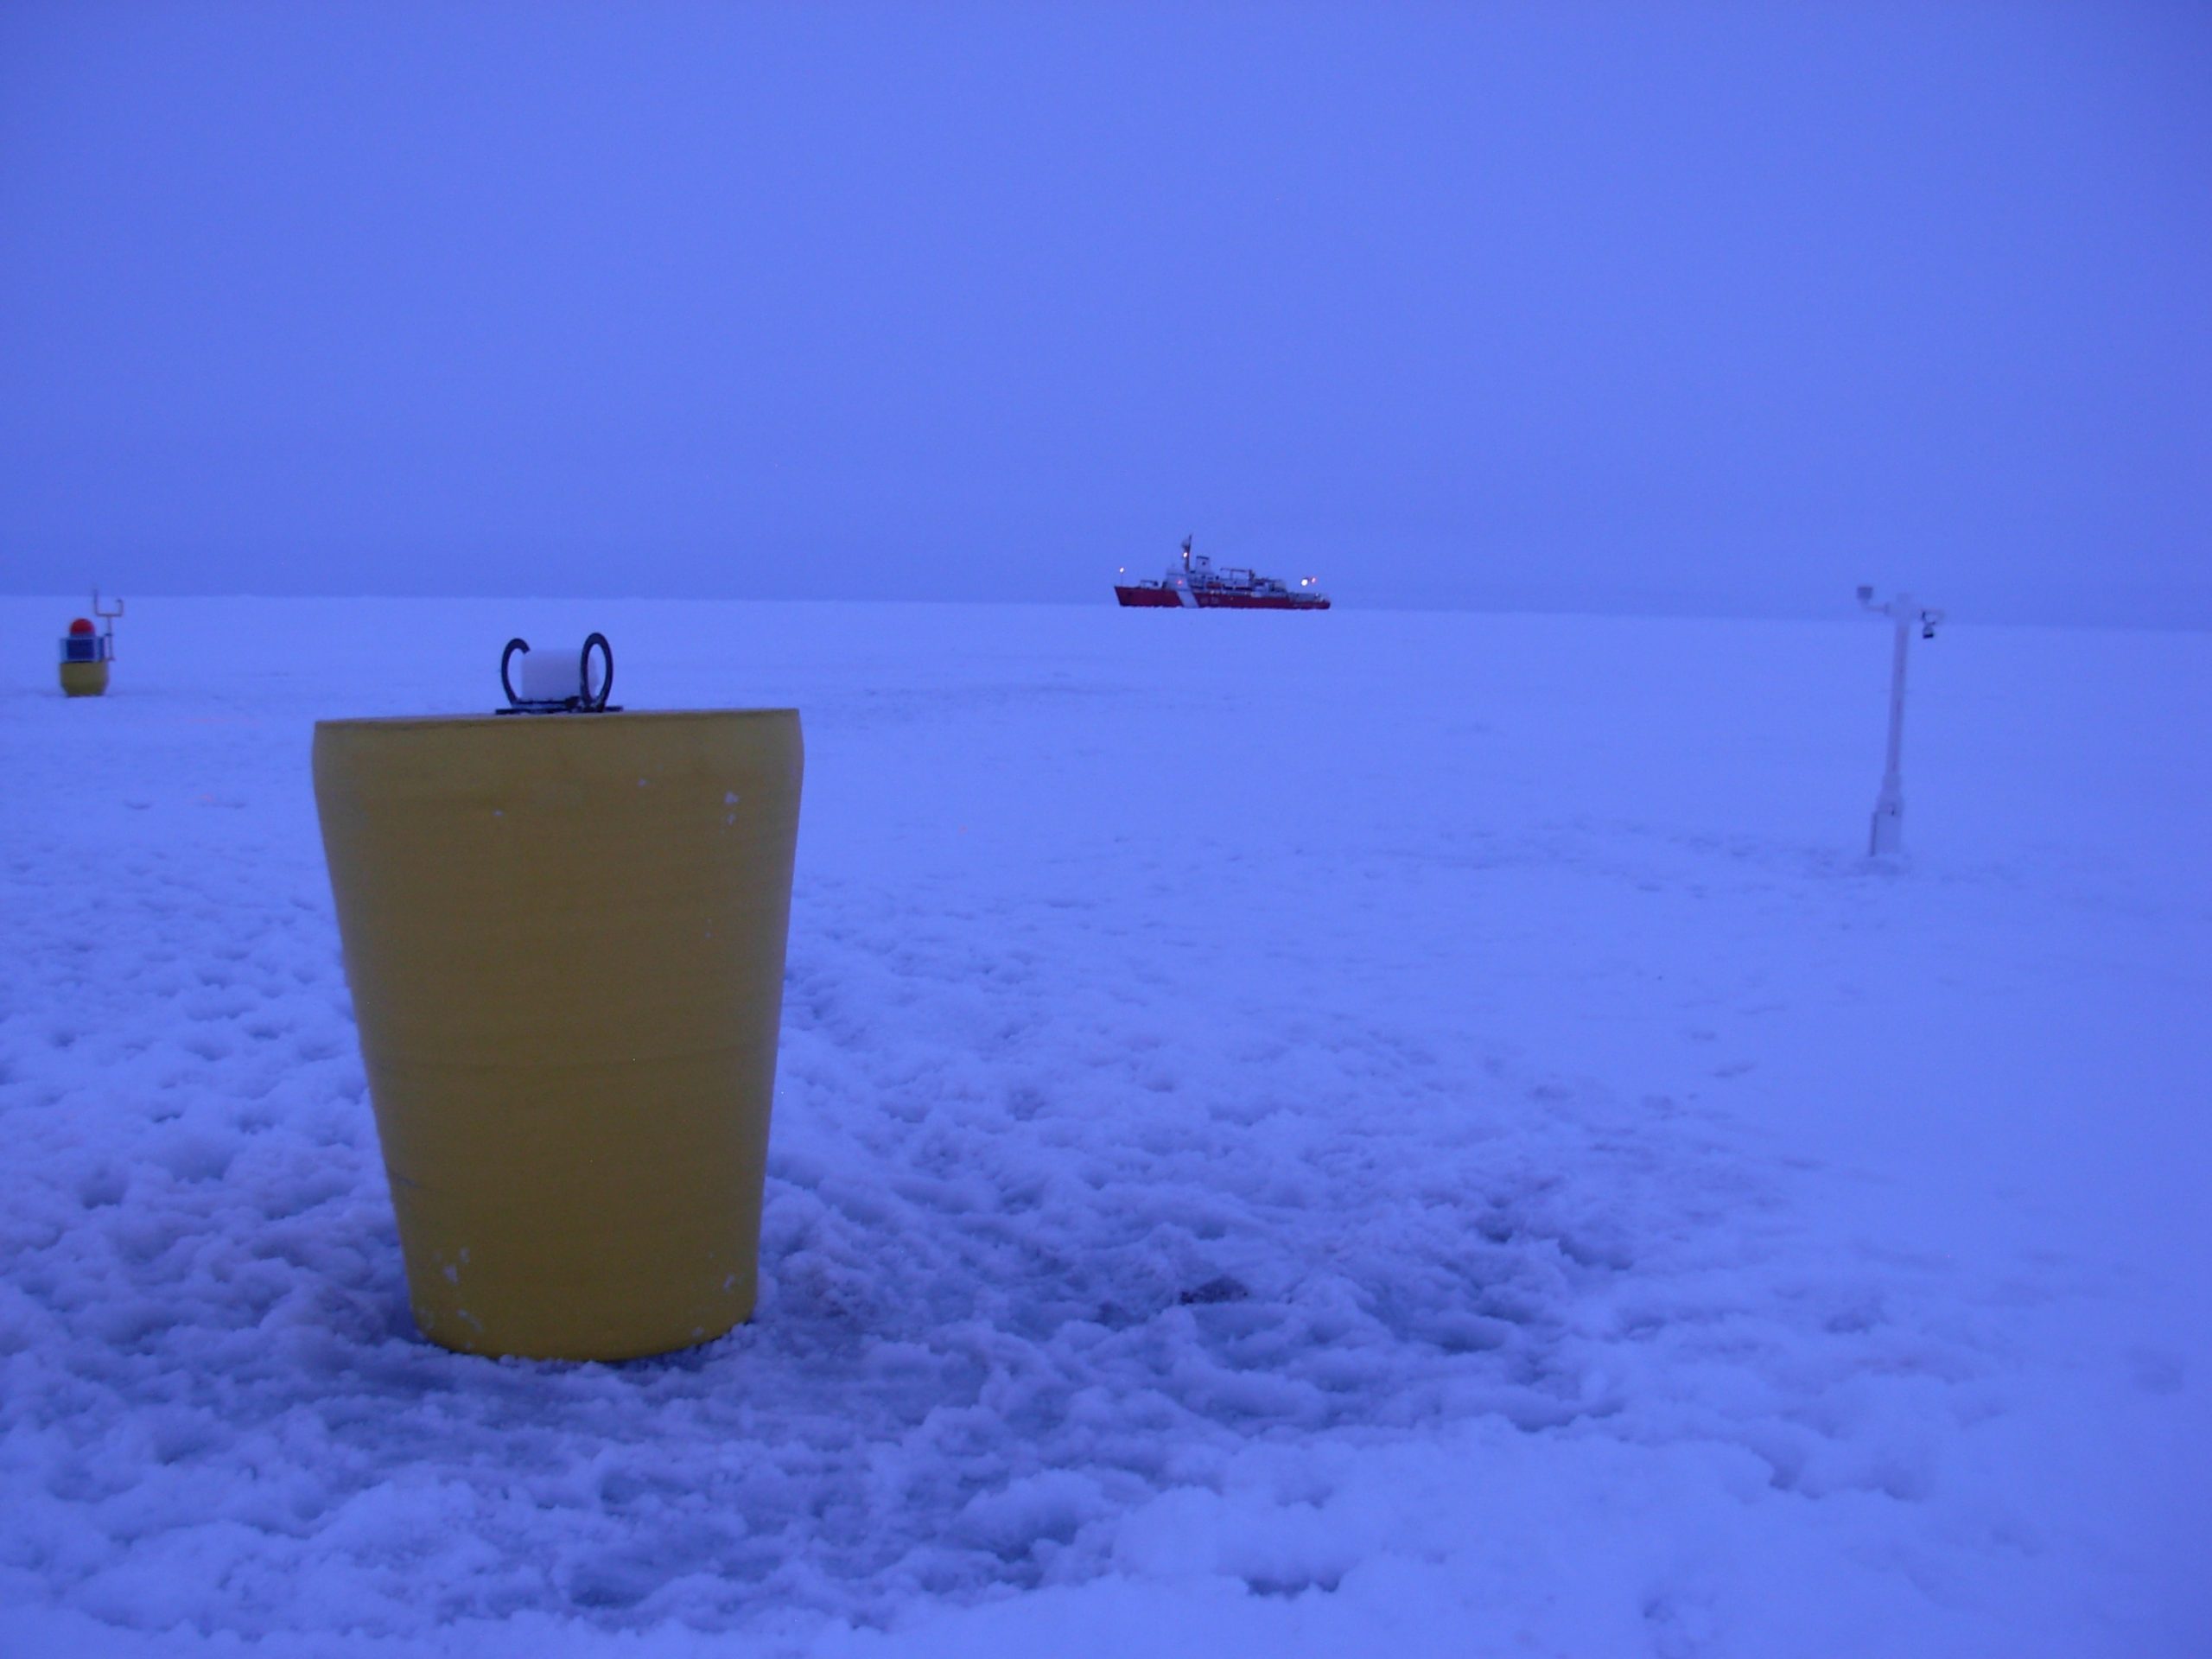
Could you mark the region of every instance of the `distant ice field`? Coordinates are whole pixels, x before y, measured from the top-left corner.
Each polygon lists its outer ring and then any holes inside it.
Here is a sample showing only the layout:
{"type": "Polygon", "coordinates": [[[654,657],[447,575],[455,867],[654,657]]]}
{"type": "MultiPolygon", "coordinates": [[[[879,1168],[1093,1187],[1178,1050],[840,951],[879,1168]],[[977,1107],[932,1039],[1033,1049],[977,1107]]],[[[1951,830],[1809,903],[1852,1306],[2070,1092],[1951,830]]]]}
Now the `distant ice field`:
{"type": "Polygon", "coordinates": [[[3,599],[0,618],[0,1653],[938,1654],[2185,1655],[2212,1651],[2212,635],[1955,628],[1913,651],[1903,861],[1861,856],[1880,761],[1890,637],[1880,625],[1333,613],[1312,616],[1012,607],[139,600],[123,621],[111,696],[65,702],[53,644],[80,602],[3,599]],[[502,642],[608,633],[626,707],[798,706],[808,757],[756,1320],[703,1349],[615,1368],[472,1360],[414,1332],[342,972],[307,766],[316,718],[492,709],[502,642]]]}

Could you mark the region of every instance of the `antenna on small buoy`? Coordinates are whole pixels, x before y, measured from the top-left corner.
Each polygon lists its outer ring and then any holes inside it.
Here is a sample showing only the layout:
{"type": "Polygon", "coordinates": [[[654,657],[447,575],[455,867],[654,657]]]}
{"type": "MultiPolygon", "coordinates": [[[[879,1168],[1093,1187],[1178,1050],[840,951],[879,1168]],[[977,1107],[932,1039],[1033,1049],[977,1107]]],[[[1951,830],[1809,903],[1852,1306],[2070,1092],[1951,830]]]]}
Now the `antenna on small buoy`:
{"type": "Polygon", "coordinates": [[[125,608],[124,601],[119,598],[115,601],[111,608],[103,607],[99,591],[96,586],[92,593],[92,614],[103,621],[102,635],[108,642],[104,656],[111,662],[115,656],[113,645],[113,620],[124,615],[125,608]]]}

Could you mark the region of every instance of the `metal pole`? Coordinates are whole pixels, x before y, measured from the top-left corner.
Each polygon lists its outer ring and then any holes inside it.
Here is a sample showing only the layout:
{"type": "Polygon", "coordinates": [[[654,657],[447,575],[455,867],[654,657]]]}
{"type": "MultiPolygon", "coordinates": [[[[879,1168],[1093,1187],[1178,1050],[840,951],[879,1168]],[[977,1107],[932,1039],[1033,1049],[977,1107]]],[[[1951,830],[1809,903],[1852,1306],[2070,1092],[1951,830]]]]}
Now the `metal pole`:
{"type": "Polygon", "coordinates": [[[1904,594],[1884,606],[1874,603],[1872,588],[1863,586],[1858,590],[1861,607],[1893,620],[1894,636],[1889,721],[1885,769],[1870,828],[1869,851],[1873,857],[1900,852],[1903,809],[1901,755],[1910,629],[1917,624],[1925,639],[1933,639],[1944,613],[1919,607],[1910,595],[1904,594]]]}
{"type": "Polygon", "coordinates": [[[1909,642],[1909,625],[1915,610],[1910,596],[1902,596],[1891,607],[1895,620],[1892,669],[1885,766],[1872,820],[1870,834],[1870,856],[1893,854],[1900,850],[1903,808],[1901,773],[1901,752],[1909,642]]]}

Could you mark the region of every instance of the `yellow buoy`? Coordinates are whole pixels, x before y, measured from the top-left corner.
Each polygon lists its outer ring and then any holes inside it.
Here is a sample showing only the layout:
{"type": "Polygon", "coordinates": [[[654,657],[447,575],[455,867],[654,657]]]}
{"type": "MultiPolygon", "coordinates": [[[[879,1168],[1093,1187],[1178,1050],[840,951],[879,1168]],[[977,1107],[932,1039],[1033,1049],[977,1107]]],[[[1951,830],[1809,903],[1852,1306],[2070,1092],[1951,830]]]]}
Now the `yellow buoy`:
{"type": "Polygon", "coordinates": [[[370,1090],[393,1197],[414,1315],[431,1340],[467,1352],[607,1361],[677,1349],[718,1336],[750,1315],[756,1297],[757,1250],[803,764],[798,712],[785,709],[326,721],[315,729],[315,787],[370,1090]]]}
{"type": "Polygon", "coordinates": [[[96,589],[92,600],[92,612],[105,626],[97,630],[92,619],[81,617],[73,620],[60,642],[60,683],[65,696],[71,697],[100,696],[107,690],[114,652],[113,620],[124,614],[124,603],[118,599],[111,607],[103,604],[96,589]]]}
{"type": "Polygon", "coordinates": [[[66,696],[74,697],[103,696],[108,688],[110,678],[110,664],[105,658],[91,661],[62,661],[60,666],[60,686],[66,696]]]}

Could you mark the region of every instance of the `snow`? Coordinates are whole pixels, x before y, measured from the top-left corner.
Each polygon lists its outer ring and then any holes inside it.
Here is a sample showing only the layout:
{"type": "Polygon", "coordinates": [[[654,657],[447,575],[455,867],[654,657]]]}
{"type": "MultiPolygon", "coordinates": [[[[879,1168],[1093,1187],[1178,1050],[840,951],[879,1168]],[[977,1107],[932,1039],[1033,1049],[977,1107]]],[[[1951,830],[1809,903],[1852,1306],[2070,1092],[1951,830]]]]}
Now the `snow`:
{"type": "Polygon", "coordinates": [[[1009,607],[146,600],[124,618],[110,696],[60,699],[51,643],[79,605],[5,599],[0,726],[0,1651],[32,1654],[961,1654],[2182,1655],[2212,1649],[2202,1546],[2212,1531],[2212,1225],[2202,1200],[2212,1054],[2212,637],[1956,626],[1913,651],[1904,861],[1859,856],[1880,765],[1890,636],[1878,625],[1334,613],[1310,617],[1009,607]],[[429,1347],[412,1330],[341,971],[307,770],[316,717],[489,709],[501,643],[608,633],[625,706],[798,705],[809,757],[757,1320],[702,1350],[617,1368],[480,1361],[429,1347]]]}

